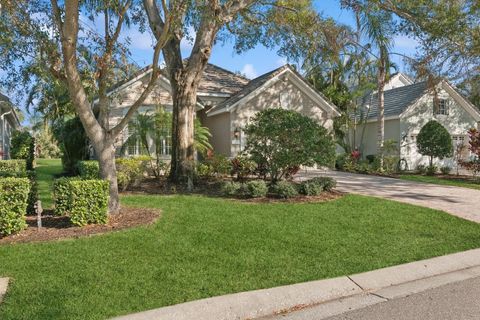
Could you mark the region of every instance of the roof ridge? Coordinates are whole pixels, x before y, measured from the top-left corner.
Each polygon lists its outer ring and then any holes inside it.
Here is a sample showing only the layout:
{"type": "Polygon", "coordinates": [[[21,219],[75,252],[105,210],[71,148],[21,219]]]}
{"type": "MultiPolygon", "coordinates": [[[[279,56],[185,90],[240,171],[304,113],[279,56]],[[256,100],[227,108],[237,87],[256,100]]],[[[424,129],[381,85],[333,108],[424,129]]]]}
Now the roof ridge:
{"type": "Polygon", "coordinates": [[[251,80],[242,75],[235,72],[231,71],[227,69],[212,63],[207,63],[207,65],[209,65],[213,67],[221,70],[225,72],[233,75],[237,77],[241,78],[245,80],[249,81],[251,80]]]}

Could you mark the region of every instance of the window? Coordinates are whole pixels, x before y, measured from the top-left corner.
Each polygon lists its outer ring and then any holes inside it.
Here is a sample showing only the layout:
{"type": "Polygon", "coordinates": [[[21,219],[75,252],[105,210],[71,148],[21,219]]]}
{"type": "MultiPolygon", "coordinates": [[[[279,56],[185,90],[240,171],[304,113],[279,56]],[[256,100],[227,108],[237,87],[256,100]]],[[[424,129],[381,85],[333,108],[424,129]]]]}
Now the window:
{"type": "Polygon", "coordinates": [[[435,109],[435,114],[438,115],[448,115],[449,113],[449,105],[448,100],[444,99],[438,99],[434,101],[435,109]]]}

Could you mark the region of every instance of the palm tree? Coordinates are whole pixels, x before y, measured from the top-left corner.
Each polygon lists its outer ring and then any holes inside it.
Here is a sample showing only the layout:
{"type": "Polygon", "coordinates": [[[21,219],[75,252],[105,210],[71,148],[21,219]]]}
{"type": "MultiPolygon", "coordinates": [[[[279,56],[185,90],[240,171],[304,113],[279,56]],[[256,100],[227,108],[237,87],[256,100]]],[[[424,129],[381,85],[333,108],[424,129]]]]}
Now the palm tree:
{"type": "Polygon", "coordinates": [[[369,3],[363,6],[359,6],[355,7],[358,22],[362,31],[372,43],[373,47],[377,49],[378,53],[376,56],[377,60],[377,92],[378,100],[377,137],[378,141],[377,146],[377,152],[380,158],[380,169],[383,169],[383,154],[385,135],[384,97],[384,90],[387,79],[388,81],[391,64],[389,53],[393,44],[393,34],[394,36],[392,14],[381,10],[376,5],[369,2],[369,3]]]}
{"type": "MultiPolygon", "coordinates": [[[[129,126],[129,136],[124,144],[123,149],[129,146],[137,146],[141,148],[141,153],[149,155],[155,177],[160,177],[160,172],[163,167],[162,156],[164,156],[165,152],[169,153],[167,149],[171,142],[172,126],[172,113],[165,111],[164,107],[158,106],[154,113],[138,113],[129,126]]],[[[203,127],[198,119],[195,119],[194,126],[194,146],[197,152],[204,154],[212,147],[208,140],[211,136],[208,127],[203,127]]]]}

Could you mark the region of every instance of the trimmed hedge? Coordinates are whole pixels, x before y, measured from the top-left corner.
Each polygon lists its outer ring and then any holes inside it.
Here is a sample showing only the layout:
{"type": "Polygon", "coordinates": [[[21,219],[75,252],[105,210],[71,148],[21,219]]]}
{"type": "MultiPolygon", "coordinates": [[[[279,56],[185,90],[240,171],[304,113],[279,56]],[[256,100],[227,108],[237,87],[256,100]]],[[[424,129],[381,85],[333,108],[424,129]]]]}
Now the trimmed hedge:
{"type": "Polygon", "coordinates": [[[25,216],[28,204],[28,200],[30,189],[30,181],[26,178],[2,178],[0,181],[0,235],[6,236],[20,231],[26,228],[25,216]]]}
{"type": "Polygon", "coordinates": [[[143,174],[146,169],[145,162],[142,160],[131,158],[120,158],[116,159],[117,179],[119,188],[124,192],[132,183],[134,184],[138,182],[143,176],[143,174]]]}
{"type": "Polygon", "coordinates": [[[30,182],[30,190],[28,199],[28,203],[27,212],[30,214],[35,214],[35,204],[38,199],[38,188],[36,176],[36,172],[33,170],[26,170],[27,166],[26,160],[20,159],[15,159],[13,160],[0,160],[0,178],[28,178],[30,182]]]}
{"type": "Polygon", "coordinates": [[[70,212],[70,219],[72,223],[81,226],[89,224],[103,224],[107,223],[108,219],[109,184],[108,181],[102,180],[74,180],[70,182],[70,196],[69,200],[70,212]]]}
{"type": "Polygon", "coordinates": [[[54,211],[56,215],[69,215],[72,223],[81,226],[89,224],[103,224],[107,222],[108,218],[109,183],[104,180],[82,180],[76,177],[71,178],[61,178],[54,181],[54,200],[55,206],[54,211]]]}
{"type": "Polygon", "coordinates": [[[84,179],[98,179],[99,177],[99,165],[98,161],[94,160],[90,160],[86,161],[79,161],[77,164],[78,172],[79,170],[79,175],[84,179]]]}
{"type": "Polygon", "coordinates": [[[308,181],[308,182],[313,183],[315,183],[321,186],[322,186],[323,191],[332,191],[336,186],[336,180],[330,177],[315,177],[309,180],[308,181]]]}
{"type": "Polygon", "coordinates": [[[64,177],[54,180],[53,187],[54,214],[60,216],[69,214],[70,210],[70,182],[74,180],[80,180],[80,177],[72,177],[70,178],[64,177]]]}
{"type": "Polygon", "coordinates": [[[0,177],[14,177],[18,175],[19,174],[25,174],[27,170],[27,165],[26,160],[18,159],[14,159],[16,160],[0,160],[0,177]]]}

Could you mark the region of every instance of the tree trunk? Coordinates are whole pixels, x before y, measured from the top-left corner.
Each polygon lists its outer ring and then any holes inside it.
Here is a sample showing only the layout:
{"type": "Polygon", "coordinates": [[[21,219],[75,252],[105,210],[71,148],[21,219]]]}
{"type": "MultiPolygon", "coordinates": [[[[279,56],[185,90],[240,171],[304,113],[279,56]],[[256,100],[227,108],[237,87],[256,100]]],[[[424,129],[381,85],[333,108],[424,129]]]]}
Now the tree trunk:
{"type": "Polygon", "coordinates": [[[382,55],[379,64],[378,77],[377,81],[378,99],[378,113],[377,122],[378,120],[377,129],[377,140],[378,138],[377,147],[377,154],[379,155],[380,165],[380,170],[382,170],[383,172],[384,156],[383,152],[385,133],[384,105],[384,90],[386,78],[386,58],[382,55]]]}
{"type": "Polygon", "coordinates": [[[120,209],[120,205],[118,189],[117,176],[115,161],[115,151],[112,143],[107,142],[97,151],[100,170],[100,175],[102,179],[109,181],[109,213],[114,214],[118,213],[120,209]]]}
{"type": "Polygon", "coordinates": [[[170,177],[171,181],[176,183],[181,182],[186,182],[189,190],[194,186],[192,185],[193,171],[195,166],[194,147],[194,127],[193,129],[196,101],[196,91],[190,87],[174,85],[172,87],[172,94],[174,103],[173,108],[173,115],[172,120],[173,124],[172,137],[172,153],[170,177]]]}

